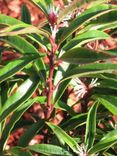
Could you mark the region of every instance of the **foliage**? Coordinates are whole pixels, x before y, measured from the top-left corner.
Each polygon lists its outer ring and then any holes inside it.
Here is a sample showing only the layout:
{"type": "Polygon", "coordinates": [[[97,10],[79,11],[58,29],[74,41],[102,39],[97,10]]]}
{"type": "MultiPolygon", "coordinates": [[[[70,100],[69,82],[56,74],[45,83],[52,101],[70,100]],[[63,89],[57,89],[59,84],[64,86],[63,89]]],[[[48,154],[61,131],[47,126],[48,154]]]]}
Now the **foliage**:
{"type": "Polygon", "coordinates": [[[74,0],[71,4],[66,0],[64,2],[65,8],[60,9],[55,6],[53,0],[31,0],[31,2],[37,6],[45,14],[47,21],[36,26],[31,25],[31,19],[30,12],[24,4],[22,7],[21,21],[5,15],[0,14],[0,25],[2,29],[0,31],[0,40],[4,43],[0,48],[1,59],[0,68],[0,135],[1,139],[0,144],[0,155],[11,155],[15,156],[22,155],[32,156],[35,152],[41,155],[54,155],[73,156],[77,155],[82,156],[93,156],[98,154],[104,156],[117,155],[117,132],[116,123],[113,119],[113,115],[117,115],[117,64],[113,62],[117,59],[116,49],[111,50],[90,48],[87,46],[92,42],[101,41],[109,38],[116,29],[117,27],[117,6],[110,4],[107,0],[87,1],[74,0]],[[20,123],[26,130],[18,142],[17,146],[7,149],[6,148],[7,142],[10,135],[13,131],[20,127],[20,123]],[[32,123],[23,123],[23,115],[34,103],[38,103],[43,110],[43,117],[36,114],[30,114],[32,123]],[[29,145],[30,140],[37,134],[44,134],[46,139],[41,144],[29,145]],[[12,60],[4,60],[3,55],[6,50],[12,50],[13,56],[17,56],[12,60]],[[75,103],[69,104],[70,96],[65,94],[70,88],[72,88],[71,91],[76,97],[75,103]],[[59,123],[54,124],[58,110],[62,112],[65,116],[59,123]],[[81,106],[81,111],[75,113],[74,106],[81,106]],[[32,96],[37,92],[36,97],[32,96]]]}

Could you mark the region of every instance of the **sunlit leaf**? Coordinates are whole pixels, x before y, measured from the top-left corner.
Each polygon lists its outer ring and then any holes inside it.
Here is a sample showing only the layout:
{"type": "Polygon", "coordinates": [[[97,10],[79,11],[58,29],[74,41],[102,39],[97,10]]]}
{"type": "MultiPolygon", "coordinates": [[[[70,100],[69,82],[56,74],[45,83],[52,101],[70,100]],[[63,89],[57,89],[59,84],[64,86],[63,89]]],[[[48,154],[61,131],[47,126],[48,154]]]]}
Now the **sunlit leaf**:
{"type": "Polygon", "coordinates": [[[0,146],[0,150],[4,150],[3,149],[5,146],[5,144],[9,136],[11,131],[16,123],[27,109],[34,103],[39,99],[37,98],[33,98],[35,99],[31,99],[26,102],[14,112],[10,120],[5,127],[2,134],[1,139],[0,146]]]}
{"type": "Polygon", "coordinates": [[[47,144],[35,144],[37,145],[29,146],[26,148],[29,149],[29,150],[44,154],[45,155],[55,155],[58,156],[56,155],[60,156],[64,155],[65,156],[71,156],[71,155],[68,151],[61,147],[55,145],[47,144]]]}
{"type": "Polygon", "coordinates": [[[10,62],[2,68],[1,67],[0,74],[0,82],[1,82],[7,79],[15,74],[19,71],[21,70],[27,65],[31,62],[35,60],[36,58],[37,60],[37,56],[40,57],[37,55],[30,55],[30,58],[29,56],[25,56],[10,62]]]}
{"type": "Polygon", "coordinates": [[[102,52],[97,52],[86,48],[78,47],[79,48],[75,48],[67,51],[60,57],[60,59],[69,63],[76,64],[82,64],[96,62],[96,61],[108,59],[113,57],[113,55],[108,54],[110,53],[102,52]]]}
{"type": "Polygon", "coordinates": [[[117,9],[115,7],[115,9],[111,7],[111,9],[109,5],[102,5],[94,7],[93,7],[89,9],[88,9],[83,13],[75,18],[70,24],[68,28],[67,27],[61,37],[60,41],[61,43],[67,38],[74,32],[82,26],[88,22],[96,18],[97,17],[112,11],[117,9]]]}
{"type": "Polygon", "coordinates": [[[113,71],[117,71],[117,66],[116,64],[102,63],[92,63],[90,64],[82,65],[75,68],[66,72],[64,75],[63,79],[60,81],[62,82],[68,79],[78,77],[84,77],[97,74],[112,73],[113,71]]]}
{"type": "Polygon", "coordinates": [[[96,130],[96,113],[98,105],[98,103],[97,103],[93,104],[93,105],[90,109],[88,113],[86,124],[85,140],[85,142],[87,150],[91,148],[93,146],[96,130]]]}
{"type": "Polygon", "coordinates": [[[115,115],[117,115],[117,106],[116,101],[117,103],[117,97],[113,96],[99,95],[98,94],[98,99],[101,104],[105,106],[104,107],[108,109],[109,111],[115,115]]]}
{"type": "Polygon", "coordinates": [[[47,124],[53,131],[57,137],[63,139],[63,140],[75,153],[79,153],[80,149],[80,148],[76,141],[71,137],[63,130],[59,127],[53,124],[48,122],[47,124]]]}
{"type": "Polygon", "coordinates": [[[17,90],[12,96],[10,96],[4,104],[4,105],[1,110],[0,113],[0,122],[8,117],[8,116],[12,111],[12,113],[27,100],[30,98],[33,93],[37,88],[38,86],[39,80],[36,76],[35,78],[30,78],[25,81],[17,90]]]}
{"type": "Polygon", "coordinates": [[[101,151],[105,149],[108,149],[109,148],[116,143],[117,143],[117,130],[113,130],[113,131],[108,132],[103,138],[90,149],[88,153],[89,153],[89,155],[100,152],[101,151]]]}
{"type": "Polygon", "coordinates": [[[71,40],[66,44],[65,45],[63,48],[63,50],[67,51],[71,49],[72,48],[81,46],[81,45],[86,43],[90,41],[102,39],[105,39],[109,37],[109,35],[103,32],[96,30],[90,30],[92,31],[88,31],[78,35],[74,38],[71,40]]]}

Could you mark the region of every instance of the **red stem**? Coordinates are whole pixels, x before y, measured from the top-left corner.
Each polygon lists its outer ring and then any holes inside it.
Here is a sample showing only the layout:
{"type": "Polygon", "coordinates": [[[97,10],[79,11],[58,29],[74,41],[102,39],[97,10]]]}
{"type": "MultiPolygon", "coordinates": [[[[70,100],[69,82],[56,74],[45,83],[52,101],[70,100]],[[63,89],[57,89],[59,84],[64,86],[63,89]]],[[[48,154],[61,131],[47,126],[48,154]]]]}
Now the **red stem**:
{"type": "Polygon", "coordinates": [[[54,61],[53,63],[54,59],[53,60],[54,56],[52,53],[49,58],[50,58],[50,68],[48,80],[48,89],[47,102],[47,106],[50,107],[51,103],[52,96],[53,92],[53,84],[52,79],[53,81],[54,66],[54,61]]]}
{"type": "Polygon", "coordinates": [[[55,39],[51,38],[50,37],[51,47],[52,45],[52,50],[50,54],[48,56],[50,63],[49,73],[48,82],[47,81],[48,85],[47,102],[47,107],[46,118],[48,119],[50,116],[53,109],[53,106],[51,102],[52,102],[53,90],[54,86],[53,88],[53,76],[55,67],[54,62],[55,50],[56,52],[57,47],[55,43],[55,39]]]}

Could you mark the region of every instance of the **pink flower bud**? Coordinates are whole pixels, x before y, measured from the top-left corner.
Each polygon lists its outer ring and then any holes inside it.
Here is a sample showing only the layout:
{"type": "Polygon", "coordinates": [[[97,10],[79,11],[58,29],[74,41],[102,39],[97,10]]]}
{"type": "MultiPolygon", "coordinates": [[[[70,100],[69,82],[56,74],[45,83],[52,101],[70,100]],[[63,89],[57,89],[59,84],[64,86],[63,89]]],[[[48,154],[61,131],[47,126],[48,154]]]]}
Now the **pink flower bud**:
{"type": "Polygon", "coordinates": [[[54,12],[50,12],[48,15],[48,18],[49,22],[54,29],[54,27],[55,23],[56,25],[57,20],[57,16],[54,12]]]}

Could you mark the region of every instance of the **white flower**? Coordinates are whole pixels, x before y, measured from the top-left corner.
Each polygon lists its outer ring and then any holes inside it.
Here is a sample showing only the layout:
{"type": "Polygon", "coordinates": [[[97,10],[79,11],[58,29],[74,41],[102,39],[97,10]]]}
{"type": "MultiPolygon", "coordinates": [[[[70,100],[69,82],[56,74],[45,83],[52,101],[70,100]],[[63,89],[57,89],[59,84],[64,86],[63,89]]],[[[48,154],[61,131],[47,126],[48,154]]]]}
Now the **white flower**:
{"type": "Polygon", "coordinates": [[[52,5],[49,5],[47,9],[48,14],[54,13],[55,14],[58,16],[58,11],[59,13],[60,6],[56,7],[52,5]]]}
{"type": "Polygon", "coordinates": [[[101,84],[96,82],[98,81],[97,80],[99,79],[95,78],[97,79],[92,79],[90,84],[87,85],[78,78],[74,79],[75,84],[74,82],[75,86],[74,88],[75,94],[78,98],[83,98],[89,91],[91,89],[101,84]]]}
{"type": "Polygon", "coordinates": [[[99,83],[97,83],[98,78],[94,79],[94,77],[91,81],[90,85],[89,83],[89,88],[97,87],[97,86],[101,84],[99,83]]]}
{"type": "Polygon", "coordinates": [[[81,144],[80,148],[80,152],[79,156],[87,156],[87,153],[86,148],[84,144],[81,144]]]}
{"type": "Polygon", "coordinates": [[[53,40],[55,38],[58,31],[56,24],[54,27],[50,26],[51,31],[52,35],[53,40]]]}
{"type": "Polygon", "coordinates": [[[87,87],[79,78],[77,78],[75,79],[76,83],[76,86],[74,88],[75,94],[76,94],[78,98],[83,98],[86,93],[88,92],[87,87]]]}

